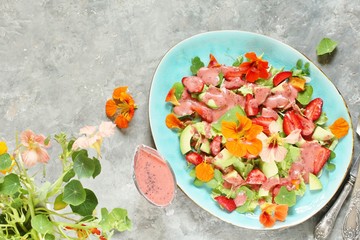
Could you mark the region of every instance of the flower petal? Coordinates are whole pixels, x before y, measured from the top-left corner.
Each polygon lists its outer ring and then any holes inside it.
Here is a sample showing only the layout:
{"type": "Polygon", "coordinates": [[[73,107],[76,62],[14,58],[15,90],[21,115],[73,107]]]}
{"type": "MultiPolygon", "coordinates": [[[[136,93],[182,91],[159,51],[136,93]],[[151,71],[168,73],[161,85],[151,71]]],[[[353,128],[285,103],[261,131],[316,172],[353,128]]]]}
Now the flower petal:
{"type": "Polygon", "coordinates": [[[260,151],[261,153],[262,147],[262,142],[258,139],[254,138],[256,139],[254,139],[250,141],[249,140],[244,143],[246,143],[245,145],[248,153],[252,154],[250,155],[255,155],[255,156],[259,155],[260,151]]]}
{"type": "Polygon", "coordinates": [[[29,146],[29,144],[30,140],[34,138],[35,135],[33,131],[29,130],[26,130],[21,133],[20,138],[21,144],[27,147],[29,146]]]}
{"type": "Polygon", "coordinates": [[[124,101],[120,99],[124,98],[123,97],[125,93],[126,94],[128,88],[127,86],[123,86],[121,87],[115,88],[113,92],[113,97],[112,95],[113,99],[124,101]]]}
{"type": "Polygon", "coordinates": [[[115,132],[116,125],[113,123],[108,121],[104,122],[104,120],[99,126],[99,133],[101,137],[108,137],[112,136],[115,132]]]}
{"type": "Polygon", "coordinates": [[[288,151],[287,150],[285,147],[282,146],[278,146],[273,148],[273,152],[274,160],[278,162],[280,162],[284,160],[288,151]]]}
{"type": "Polygon", "coordinates": [[[290,144],[294,144],[300,141],[301,135],[300,136],[301,131],[300,129],[297,129],[293,130],[285,139],[284,137],[284,141],[290,144]]]}
{"type": "Polygon", "coordinates": [[[276,121],[272,121],[269,125],[269,129],[270,133],[277,133],[281,131],[281,129],[279,125],[276,121]]]}
{"type": "Polygon", "coordinates": [[[24,150],[22,154],[22,159],[24,163],[27,167],[31,167],[35,165],[37,163],[38,159],[38,155],[36,151],[34,150],[24,150]]]}
{"type": "Polygon", "coordinates": [[[264,227],[272,227],[275,223],[276,220],[274,216],[271,215],[265,211],[263,211],[260,215],[259,219],[260,223],[264,225],[264,227]]]}
{"type": "Polygon", "coordinates": [[[247,152],[246,150],[246,146],[240,143],[240,142],[236,140],[234,141],[227,141],[225,145],[225,146],[229,152],[236,156],[241,157],[245,156],[247,152]]]}
{"type": "Polygon", "coordinates": [[[84,134],[88,136],[92,135],[96,132],[97,128],[96,126],[86,126],[80,129],[80,134],[84,134]]]}
{"type": "Polygon", "coordinates": [[[117,108],[117,106],[114,100],[112,99],[111,99],[106,102],[105,110],[107,117],[111,118],[112,117],[116,114],[117,108]]]}
{"type": "Polygon", "coordinates": [[[36,149],[37,157],[37,161],[42,163],[46,163],[48,162],[50,158],[46,150],[42,148],[38,148],[36,149]]]}
{"type": "Polygon", "coordinates": [[[184,125],[182,121],[178,119],[176,115],[173,113],[171,113],[167,115],[166,118],[165,122],[167,127],[171,129],[173,128],[176,129],[180,129],[184,128],[184,125]]]}
{"type": "Polygon", "coordinates": [[[288,205],[284,204],[279,204],[281,205],[277,205],[275,209],[275,213],[274,215],[275,219],[281,221],[285,221],[286,218],[288,214],[288,205]]]}
{"type": "Polygon", "coordinates": [[[118,115],[118,116],[115,120],[115,125],[116,123],[117,127],[122,128],[126,128],[128,127],[128,123],[129,123],[127,119],[122,115],[118,115]]]}
{"type": "Polygon", "coordinates": [[[234,122],[230,122],[222,121],[221,131],[224,137],[226,138],[230,138],[237,139],[239,137],[237,131],[237,124],[234,122]]]}

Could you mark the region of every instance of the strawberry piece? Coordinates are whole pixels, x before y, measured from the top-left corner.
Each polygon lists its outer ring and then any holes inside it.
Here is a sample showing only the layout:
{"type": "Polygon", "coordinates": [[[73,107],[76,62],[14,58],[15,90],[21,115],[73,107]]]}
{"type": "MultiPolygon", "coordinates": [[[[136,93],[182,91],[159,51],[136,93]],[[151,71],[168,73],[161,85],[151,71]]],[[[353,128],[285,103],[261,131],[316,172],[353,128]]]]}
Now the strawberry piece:
{"type": "Polygon", "coordinates": [[[296,117],[297,117],[301,125],[301,135],[305,137],[307,137],[311,135],[315,129],[316,126],[315,125],[312,121],[299,114],[296,113],[296,117]]]}
{"type": "Polygon", "coordinates": [[[191,152],[187,154],[186,154],[185,158],[187,162],[192,164],[196,166],[197,165],[203,162],[203,157],[199,154],[195,152],[191,152]]]}
{"type": "Polygon", "coordinates": [[[246,179],[246,183],[249,184],[263,184],[267,179],[263,172],[262,172],[258,169],[254,169],[250,171],[246,179]]]}
{"type": "Polygon", "coordinates": [[[205,106],[199,105],[195,105],[197,106],[191,106],[191,109],[200,115],[202,119],[210,123],[213,121],[213,115],[212,110],[208,108],[205,106]]]}
{"type": "Polygon", "coordinates": [[[282,72],[281,72],[275,75],[273,79],[273,85],[276,86],[277,86],[284,81],[292,76],[292,72],[290,71],[284,71],[282,72]]]}
{"type": "Polygon", "coordinates": [[[248,117],[249,116],[255,116],[257,115],[259,111],[259,107],[257,101],[253,96],[252,94],[247,94],[245,98],[246,99],[245,104],[245,111],[248,117]]]}
{"type": "Polygon", "coordinates": [[[284,114],[283,123],[283,130],[286,135],[288,135],[294,130],[298,129],[302,129],[301,123],[300,122],[296,115],[295,111],[291,110],[292,111],[287,111],[285,115],[284,114]]]}
{"type": "Polygon", "coordinates": [[[182,78],[182,82],[185,87],[188,91],[188,92],[193,93],[198,93],[202,92],[203,88],[204,88],[204,84],[203,80],[199,77],[195,76],[188,76],[190,77],[186,77],[182,78]]]}
{"type": "Polygon", "coordinates": [[[271,134],[269,128],[270,123],[273,121],[276,121],[272,118],[268,117],[257,117],[252,119],[252,123],[255,124],[259,125],[263,127],[263,131],[266,135],[270,135],[271,134]]]}
{"type": "Polygon", "coordinates": [[[225,196],[218,196],[214,198],[219,204],[219,205],[225,209],[229,212],[231,212],[235,210],[236,209],[236,205],[234,200],[232,199],[230,199],[225,196]]]}
{"type": "Polygon", "coordinates": [[[216,156],[221,150],[221,146],[222,136],[218,135],[216,136],[215,136],[210,144],[210,149],[213,156],[216,156]]]}
{"type": "Polygon", "coordinates": [[[304,115],[309,119],[313,121],[315,121],[320,117],[322,112],[323,100],[320,98],[314,98],[305,108],[304,115]]]}
{"type": "Polygon", "coordinates": [[[316,152],[316,156],[314,160],[314,165],[313,174],[317,175],[321,170],[329,158],[332,151],[324,147],[321,147],[317,153],[316,152]]]}

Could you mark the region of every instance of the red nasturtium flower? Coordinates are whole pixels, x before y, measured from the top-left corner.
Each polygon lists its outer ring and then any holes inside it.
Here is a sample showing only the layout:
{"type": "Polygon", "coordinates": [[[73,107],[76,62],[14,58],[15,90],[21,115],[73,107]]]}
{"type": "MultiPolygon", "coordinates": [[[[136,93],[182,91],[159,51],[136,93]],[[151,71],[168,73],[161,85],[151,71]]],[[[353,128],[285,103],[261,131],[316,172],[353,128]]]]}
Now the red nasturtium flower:
{"type": "Polygon", "coordinates": [[[245,57],[250,61],[244,62],[239,66],[239,68],[241,73],[246,75],[245,76],[246,81],[253,83],[254,82],[260,78],[266,79],[270,77],[270,73],[267,70],[269,66],[267,61],[263,60],[259,57],[253,52],[245,53],[245,57]]]}
{"type": "Polygon", "coordinates": [[[288,214],[288,205],[284,204],[278,204],[264,203],[264,204],[260,206],[260,207],[262,211],[259,218],[260,222],[265,226],[263,227],[272,227],[275,223],[276,220],[282,221],[286,221],[285,220],[288,214]]]}
{"type": "Polygon", "coordinates": [[[127,92],[128,86],[125,86],[114,89],[113,95],[111,100],[110,98],[106,103],[106,113],[107,117],[114,121],[118,128],[127,128],[129,123],[132,119],[134,115],[135,111],[137,107],[132,96],[127,92]]]}

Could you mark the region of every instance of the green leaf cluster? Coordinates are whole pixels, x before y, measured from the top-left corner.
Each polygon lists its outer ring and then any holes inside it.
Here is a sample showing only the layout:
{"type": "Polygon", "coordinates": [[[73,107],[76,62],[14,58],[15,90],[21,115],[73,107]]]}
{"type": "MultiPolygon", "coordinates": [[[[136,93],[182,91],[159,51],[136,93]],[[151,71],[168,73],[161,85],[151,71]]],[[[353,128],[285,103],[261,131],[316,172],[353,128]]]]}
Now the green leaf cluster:
{"type": "Polygon", "coordinates": [[[198,56],[197,56],[191,59],[193,60],[191,60],[192,66],[191,64],[190,69],[193,75],[196,75],[198,71],[200,68],[205,66],[203,62],[202,62],[198,56]]]}

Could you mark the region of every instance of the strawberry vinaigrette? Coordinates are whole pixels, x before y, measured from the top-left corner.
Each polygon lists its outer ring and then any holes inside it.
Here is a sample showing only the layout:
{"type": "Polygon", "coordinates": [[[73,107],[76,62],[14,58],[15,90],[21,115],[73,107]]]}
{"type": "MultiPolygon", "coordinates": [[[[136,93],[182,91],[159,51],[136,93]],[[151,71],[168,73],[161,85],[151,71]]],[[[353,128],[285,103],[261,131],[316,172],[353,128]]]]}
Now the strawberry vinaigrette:
{"type": "Polygon", "coordinates": [[[160,155],[155,149],[149,147],[144,145],[141,145],[137,147],[134,158],[133,173],[133,178],[138,190],[148,201],[157,206],[163,207],[169,205],[174,198],[175,194],[175,188],[176,184],[175,177],[170,166],[160,155]]]}

